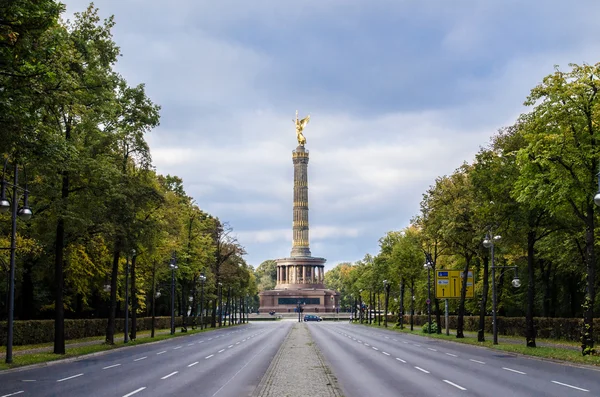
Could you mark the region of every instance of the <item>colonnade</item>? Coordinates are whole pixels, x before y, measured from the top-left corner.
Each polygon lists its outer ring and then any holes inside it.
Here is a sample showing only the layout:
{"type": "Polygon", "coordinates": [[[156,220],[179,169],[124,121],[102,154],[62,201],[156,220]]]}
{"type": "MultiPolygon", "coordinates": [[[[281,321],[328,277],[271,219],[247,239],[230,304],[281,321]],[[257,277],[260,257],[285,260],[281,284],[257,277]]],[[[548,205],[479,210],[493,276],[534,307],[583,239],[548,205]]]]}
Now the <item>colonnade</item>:
{"type": "Polygon", "coordinates": [[[324,280],[324,267],[315,265],[277,265],[277,284],[323,284],[324,280]]]}

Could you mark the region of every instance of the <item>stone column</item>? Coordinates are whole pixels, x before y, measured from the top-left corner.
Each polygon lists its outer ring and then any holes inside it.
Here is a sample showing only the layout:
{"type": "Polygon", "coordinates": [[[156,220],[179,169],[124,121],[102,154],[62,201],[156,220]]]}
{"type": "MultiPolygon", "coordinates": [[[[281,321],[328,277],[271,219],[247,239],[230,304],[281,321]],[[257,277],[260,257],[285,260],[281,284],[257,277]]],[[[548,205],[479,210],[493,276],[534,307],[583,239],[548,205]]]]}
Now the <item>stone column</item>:
{"type": "Polygon", "coordinates": [[[303,279],[302,282],[304,284],[306,284],[306,266],[302,266],[303,279]]]}
{"type": "Polygon", "coordinates": [[[309,154],[302,145],[299,145],[293,153],[294,175],[293,215],[293,245],[291,253],[291,257],[311,257],[309,246],[309,231],[308,208],[308,190],[307,167],[309,159],[309,154]]]}

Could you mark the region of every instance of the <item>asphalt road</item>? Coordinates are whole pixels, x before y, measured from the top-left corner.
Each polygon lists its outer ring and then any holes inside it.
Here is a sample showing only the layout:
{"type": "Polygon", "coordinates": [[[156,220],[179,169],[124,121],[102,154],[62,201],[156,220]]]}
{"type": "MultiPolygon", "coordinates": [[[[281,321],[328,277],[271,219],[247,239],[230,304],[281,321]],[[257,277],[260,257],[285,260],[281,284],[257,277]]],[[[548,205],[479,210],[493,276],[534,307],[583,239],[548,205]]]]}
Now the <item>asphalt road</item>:
{"type": "Polygon", "coordinates": [[[206,396],[233,397],[248,396],[259,383],[293,323],[289,322],[258,322],[245,325],[176,338],[156,343],[115,350],[103,355],[88,358],[75,362],[63,363],[15,372],[0,373],[0,397],[16,396],[23,397],[37,396],[86,397],[115,396],[119,397],[176,396],[206,396]]]}
{"type": "Polygon", "coordinates": [[[522,357],[482,348],[383,330],[345,323],[310,323],[309,330],[343,389],[345,397],[430,396],[484,396],[488,397],[527,396],[561,397],[572,396],[600,396],[600,369],[580,367],[522,357]]]}

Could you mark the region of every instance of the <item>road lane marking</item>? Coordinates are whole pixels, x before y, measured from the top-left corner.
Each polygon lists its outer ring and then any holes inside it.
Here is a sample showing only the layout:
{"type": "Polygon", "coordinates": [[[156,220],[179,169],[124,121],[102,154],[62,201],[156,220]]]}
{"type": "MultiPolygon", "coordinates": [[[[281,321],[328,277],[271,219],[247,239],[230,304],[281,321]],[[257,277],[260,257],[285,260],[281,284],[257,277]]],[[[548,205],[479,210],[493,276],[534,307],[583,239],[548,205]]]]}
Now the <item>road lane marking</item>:
{"type": "Polygon", "coordinates": [[[375,347],[371,347],[373,348],[372,349],[377,350],[379,349],[375,347]]]}
{"type": "Polygon", "coordinates": [[[204,340],[197,342],[199,344],[204,342],[204,340]]]}
{"type": "Polygon", "coordinates": [[[388,356],[390,356],[390,354],[386,352],[381,352],[384,354],[388,356]]]}
{"type": "Polygon", "coordinates": [[[190,364],[186,367],[191,367],[199,363],[197,360],[196,362],[190,364]]]}
{"type": "Polygon", "coordinates": [[[481,364],[485,364],[485,362],[480,361],[472,359],[470,359],[470,361],[475,362],[481,364]]]}
{"type": "Polygon", "coordinates": [[[23,393],[25,392],[23,391],[19,391],[12,393],[1,396],[0,397],[8,397],[23,393]]]}
{"type": "Polygon", "coordinates": [[[235,345],[229,345],[228,348],[231,348],[235,345]]]}
{"type": "Polygon", "coordinates": [[[393,339],[395,341],[399,341],[397,339],[393,339]]]}
{"type": "Polygon", "coordinates": [[[178,373],[178,371],[175,371],[161,378],[163,380],[168,378],[178,373]]]}
{"type": "Polygon", "coordinates": [[[562,383],[554,380],[550,382],[557,384],[571,388],[582,391],[587,392],[589,392],[589,390],[581,388],[571,385],[564,383],[562,383]]]}
{"type": "Polygon", "coordinates": [[[208,359],[214,356],[213,354],[210,355],[205,357],[205,359],[208,359]]]}
{"type": "Polygon", "coordinates": [[[245,342],[246,340],[247,339],[243,339],[242,342],[245,342]]]}
{"type": "Polygon", "coordinates": [[[123,396],[124,397],[129,397],[145,389],[146,389],[146,387],[142,387],[138,389],[123,396]]]}
{"type": "Polygon", "coordinates": [[[179,349],[183,346],[176,346],[178,347],[174,347],[173,350],[179,349]]]}
{"type": "Polygon", "coordinates": [[[240,344],[239,340],[237,343],[236,341],[236,345],[239,344],[240,344]]]}
{"type": "Polygon", "coordinates": [[[75,375],[65,378],[57,380],[57,382],[61,382],[75,378],[79,377],[83,375],[83,373],[82,373],[75,375]]]}
{"type": "Polygon", "coordinates": [[[101,368],[104,370],[120,366],[122,364],[115,364],[113,365],[112,365],[105,367],[101,368]]]}
{"type": "Polygon", "coordinates": [[[158,355],[168,352],[166,351],[160,351],[162,352],[158,352],[157,355],[158,355]]]}
{"type": "Polygon", "coordinates": [[[220,353],[226,350],[224,349],[222,349],[217,352],[220,353]]]}
{"type": "Polygon", "coordinates": [[[133,360],[134,362],[143,360],[147,358],[147,356],[146,356],[133,360]]]}
{"type": "Polygon", "coordinates": [[[403,343],[408,344],[408,342],[407,341],[403,341],[403,343]]]}
{"type": "Polygon", "coordinates": [[[27,380],[22,380],[22,382],[36,382],[36,380],[32,380],[26,379],[27,380]]]}
{"type": "Polygon", "coordinates": [[[186,346],[191,346],[195,344],[194,341],[193,343],[190,343],[186,346]]]}
{"type": "Polygon", "coordinates": [[[402,359],[396,357],[396,361],[397,360],[403,363],[406,363],[406,361],[402,359]]]}
{"type": "Polygon", "coordinates": [[[447,355],[454,357],[459,357],[457,355],[450,353],[444,353],[447,355]]]}
{"type": "Polygon", "coordinates": [[[425,373],[430,373],[430,372],[417,366],[413,367],[425,373]]]}
{"type": "Polygon", "coordinates": [[[365,343],[363,344],[366,346],[371,346],[369,344],[365,343]]]}
{"type": "Polygon", "coordinates": [[[525,375],[527,373],[523,372],[516,370],[505,367],[502,367],[502,369],[513,372],[525,375]]]}
{"type": "Polygon", "coordinates": [[[422,346],[418,344],[414,344],[415,345],[413,346],[420,347],[422,346]]]}
{"type": "Polygon", "coordinates": [[[209,341],[213,339],[211,338],[208,339],[209,341]]]}
{"type": "Polygon", "coordinates": [[[433,351],[437,352],[437,350],[432,348],[429,348],[427,349],[433,351]]]}
{"type": "Polygon", "coordinates": [[[357,341],[360,343],[362,343],[362,341],[360,340],[357,341]]]}
{"type": "Polygon", "coordinates": [[[459,389],[464,391],[467,390],[467,389],[448,380],[444,380],[442,381],[453,386],[459,389]]]}

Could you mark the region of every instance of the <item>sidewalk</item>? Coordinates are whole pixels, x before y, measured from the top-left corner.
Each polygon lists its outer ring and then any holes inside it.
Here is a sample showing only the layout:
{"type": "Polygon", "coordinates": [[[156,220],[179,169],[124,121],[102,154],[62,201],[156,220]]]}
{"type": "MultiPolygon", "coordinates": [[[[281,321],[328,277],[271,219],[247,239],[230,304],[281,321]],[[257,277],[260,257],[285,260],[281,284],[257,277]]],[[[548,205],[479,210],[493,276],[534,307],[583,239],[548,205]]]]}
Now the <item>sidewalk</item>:
{"type": "Polygon", "coordinates": [[[312,397],[341,397],[342,393],[335,378],[328,369],[321,354],[313,340],[306,324],[302,323],[295,323],[271,363],[267,371],[252,396],[257,397],[304,397],[308,394],[312,397]]]}

